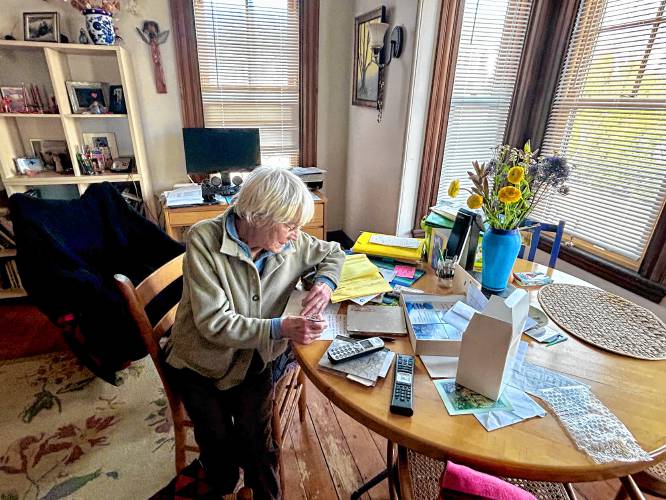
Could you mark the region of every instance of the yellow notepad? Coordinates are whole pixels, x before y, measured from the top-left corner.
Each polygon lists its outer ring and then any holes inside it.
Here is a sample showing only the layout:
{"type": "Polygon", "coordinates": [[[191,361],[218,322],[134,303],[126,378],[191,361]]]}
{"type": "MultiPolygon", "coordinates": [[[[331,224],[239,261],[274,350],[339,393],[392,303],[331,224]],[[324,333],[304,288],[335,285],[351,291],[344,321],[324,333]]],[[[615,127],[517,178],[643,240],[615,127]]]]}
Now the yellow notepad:
{"type": "Polygon", "coordinates": [[[331,300],[334,304],[345,300],[388,292],[392,290],[390,286],[379,272],[378,268],[370,262],[366,255],[363,254],[347,255],[342,270],[340,280],[336,289],[332,295],[331,300]]]}
{"type": "Polygon", "coordinates": [[[402,261],[414,263],[420,261],[425,243],[425,239],[415,239],[419,242],[417,247],[413,248],[384,245],[371,242],[370,239],[377,233],[363,232],[356,241],[352,249],[356,253],[363,253],[378,256],[391,258],[402,261]]]}

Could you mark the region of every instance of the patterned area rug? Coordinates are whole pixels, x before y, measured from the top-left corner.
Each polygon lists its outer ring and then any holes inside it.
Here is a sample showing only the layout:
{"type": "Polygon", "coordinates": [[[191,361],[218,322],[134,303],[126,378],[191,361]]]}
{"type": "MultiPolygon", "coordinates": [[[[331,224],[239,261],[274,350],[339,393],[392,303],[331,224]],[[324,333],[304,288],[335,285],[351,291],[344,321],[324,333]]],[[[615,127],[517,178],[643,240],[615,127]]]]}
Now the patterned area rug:
{"type": "Polygon", "coordinates": [[[158,375],[149,358],[136,362],[121,373],[122,382],[117,388],[95,377],[69,353],[55,353],[0,363],[0,386],[2,390],[2,404],[0,408],[0,500],[77,498],[104,499],[148,498],[169,483],[175,474],[171,417],[158,375]]]}

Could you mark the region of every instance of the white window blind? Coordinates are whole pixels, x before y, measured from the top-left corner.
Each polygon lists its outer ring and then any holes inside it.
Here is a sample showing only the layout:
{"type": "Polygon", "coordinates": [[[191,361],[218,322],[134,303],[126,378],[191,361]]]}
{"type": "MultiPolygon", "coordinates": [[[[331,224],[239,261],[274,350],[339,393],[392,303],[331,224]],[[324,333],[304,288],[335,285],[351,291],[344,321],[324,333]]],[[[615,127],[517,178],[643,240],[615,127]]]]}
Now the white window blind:
{"type": "Polygon", "coordinates": [[[638,268],[663,205],[666,192],[666,21],[664,17],[665,0],[583,0],[579,12],[549,118],[542,151],[548,153],[556,150],[566,155],[573,168],[569,196],[554,196],[535,214],[548,222],[564,219],[567,223],[567,231],[573,236],[591,244],[603,254],[629,267],[638,268]]]}
{"type": "Polygon", "coordinates": [[[453,88],[438,195],[438,201],[448,199],[447,191],[450,180],[459,179],[463,188],[472,186],[466,172],[472,169],[471,163],[474,159],[483,162],[488,161],[491,157],[493,147],[502,143],[527,29],[532,0],[467,0],[465,4],[453,88]]]}
{"type": "Polygon", "coordinates": [[[262,164],[276,166],[294,166],[298,164],[299,148],[299,23],[298,0],[193,0],[205,127],[260,128],[262,164]]]}

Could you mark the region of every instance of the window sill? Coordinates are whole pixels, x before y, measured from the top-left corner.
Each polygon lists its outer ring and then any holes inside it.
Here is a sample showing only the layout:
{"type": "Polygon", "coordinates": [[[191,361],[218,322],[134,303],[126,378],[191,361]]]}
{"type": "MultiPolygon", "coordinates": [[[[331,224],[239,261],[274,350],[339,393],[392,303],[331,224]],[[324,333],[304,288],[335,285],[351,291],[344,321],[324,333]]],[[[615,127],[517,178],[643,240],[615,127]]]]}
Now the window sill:
{"type": "MultiPolygon", "coordinates": [[[[578,248],[565,246],[564,243],[560,248],[559,258],[582,269],[643,297],[658,304],[666,295],[666,287],[642,276],[637,272],[620,266],[578,248]]],[[[550,252],[553,240],[547,236],[542,236],[539,242],[539,249],[550,252]]]]}

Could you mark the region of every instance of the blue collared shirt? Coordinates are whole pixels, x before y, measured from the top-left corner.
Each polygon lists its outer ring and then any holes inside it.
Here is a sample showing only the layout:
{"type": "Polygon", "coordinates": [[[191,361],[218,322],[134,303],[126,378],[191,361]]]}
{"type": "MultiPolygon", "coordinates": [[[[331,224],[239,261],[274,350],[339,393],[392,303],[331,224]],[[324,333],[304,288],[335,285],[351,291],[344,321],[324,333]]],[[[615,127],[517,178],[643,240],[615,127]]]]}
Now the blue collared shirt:
{"type": "MultiPolygon", "coordinates": [[[[225,229],[230,238],[238,244],[248,257],[252,258],[250,247],[239,238],[236,225],[237,217],[232,210],[227,218],[225,229]]],[[[274,252],[263,250],[253,262],[260,276],[262,275],[266,262],[269,258],[275,255],[274,252]]],[[[281,339],[281,318],[271,318],[271,324],[270,335],[272,339],[281,339]]],[[[326,284],[333,290],[337,287],[329,278],[321,276],[315,279],[316,282],[322,282],[326,284]]],[[[283,250],[289,246],[292,242],[287,242],[282,249],[283,250]]]]}

